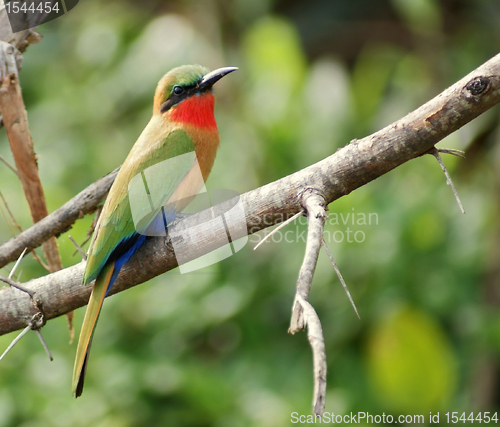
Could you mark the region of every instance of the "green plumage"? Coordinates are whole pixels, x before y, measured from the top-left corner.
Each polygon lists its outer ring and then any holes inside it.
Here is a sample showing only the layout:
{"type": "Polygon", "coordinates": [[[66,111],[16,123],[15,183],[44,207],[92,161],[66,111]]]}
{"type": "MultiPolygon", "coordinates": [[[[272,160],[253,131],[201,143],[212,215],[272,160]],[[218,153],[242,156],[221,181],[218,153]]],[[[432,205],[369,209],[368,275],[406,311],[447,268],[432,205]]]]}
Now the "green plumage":
{"type": "MultiPolygon", "coordinates": [[[[175,130],[165,138],[151,145],[136,158],[135,154],[136,150],[131,151],[117,177],[117,181],[122,181],[117,190],[109,195],[97,227],[94,236],[89,253],[89,257],[83,280],[84,285],[92,282],[99,274],[114,249],[123,241],[131,237],[136,231],[131,210],[128,190],[130,181],[137,176],[141,177],[141,172],[163,161],[189,153],[194,153],[190,159],[183,155],[184,162],[175,161],[170,163],[176,166],[176,170],[165,170],[148,181],[149,191],[157,196],[154,210],[144,217],[147,226],[159,212],[180,182],[195,163],[194,144],[184,130],[175,130]]],[[[142,204],[146,210],[149,207],[149,203],[142,204]]]]}
{"type": "Polygon", "coordinates": [[[145,235],[164,233],[164,228],[199,190],[211,169],[219,142],[219,136],[213,115],[213,96],[211,92],[212,85],[225,75],[235,70],[233,66],[209,72],[205,68],[195,65],[178,67],[166,74],[159,82],[155,93],[152,118],[137,140],[122,166],[111,188],[96,227],[90,248],[83,280],[84,285],[95,281],[83,323],[77,349],[73,374],[73,392],[77,398],[82,393],[88,357],[94,331],[104,299],[123,266],[145,241],[145,235]],[[193,103],[185,100],[198,101],[193,103]]]}

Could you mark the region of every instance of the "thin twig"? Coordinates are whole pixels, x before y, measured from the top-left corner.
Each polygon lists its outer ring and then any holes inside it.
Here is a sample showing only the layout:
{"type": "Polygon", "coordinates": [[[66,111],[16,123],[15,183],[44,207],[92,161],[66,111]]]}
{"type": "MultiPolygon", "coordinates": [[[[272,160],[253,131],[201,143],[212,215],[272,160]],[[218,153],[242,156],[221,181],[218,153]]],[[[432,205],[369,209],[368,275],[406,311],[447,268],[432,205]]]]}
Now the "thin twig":
{"type": "Polygon", "coordinates": [[[32,299],[35,293],[35,292],[27,288],[26,288],[19,283],[15,281],[10,278],[7,278],[3,276],[0,276],[0,281],[1,281],[21,291],[27,293],[32,299]]]}
{"type": "Polygon", "coordinates": [[[330,260],[341,283],[357,316],[360,320],[360,316],[357,309],[355,304],[341,273],[324,239],[322,237],[322,245],[330,260]]]}
{"type": "MultiPolygon", "coordinates": [[[[1,161],[14,173],[18,176],[18,173],[15,167],[10,164],[1,154],[0,157],[0,161],[1,161]]],[[[0,126],[1,128],[1,124],[0,126]]],[[[2,123],[3,125],[3,122],[2,123]]]]}
{"type": "MultiPolygon", "coordinates": [[[[457,202],[460,208],[462,213],[465,214],[465,211],[457,191],[442,159],[439,154],[439,150],[435,148],[432,149],[428,152],[433,155],[437,160],[441,167],[446,177],[446,181],[448,185],[450,185],[451,188],[455,196],[457,202]]],[[[443,149],[447,151],[441,151],[444,152],[450,152],[451,150],[447,149],[443,149]]],[[[457,155],[457,153],[449,153],[452,154],[457,155]]],[[[457,150],[452,150],[454,151],[459,151],[457,150]]]]}
{"type": "Polygon", "coordinates": [[[443,153],[453,155],[457,157],[463,158],[465,159],[466,158],[465,153],[464,151],[455,149],[443,148],[436,148],[436,149],[439,153],[443,153]]]}
{"type": "Polygon", "coordinates": [[[83,260],[87,260],[87,256],[86,254],[80,246],[74,239],[71,235],[68,235],[68,237],[72,243],[73,243],[77,250],[81,255],[83,259],[83,260]]]}
{"type": "Polygon", "coordinates": [[[20,262],[24,256],[27,250],[27,248],[25,248],[22,253],[19,257],[11,271],[8,277],[10,279],[11,279],[20,262]]]}
{"type": "Polygon", "coordinates": [[[29,324],[23,330],[11,343],[8,347],[0,357],[0,361],[4,358],[7,353],[13,348],[28,331],[32,330],[35,332],[39,339],[50,360],[53,361],[53,357],[39,329],[45,325],[45,319],[43,313],[40,311],[31,317],[29,324]]]}
{"type": "MultiPolygon", "coordinates": [[[[79,246],[83,251],[83,246],[89,241],[92,235],[91,233],[90,236],[88,234],[87,236],[84,240],[79,246]]],[[[74,256],[78,253],[79,253],[79,250],[77,248],[72,254],[71,256],[73,257],[74,256]]],[[[85,257],[84,259],[86,259],[85,257]]],[[[85,255],[86,257],[86,254],[85,255]]]]}
{"type": "Polygon", "coordinates": [[[12,349],[29,330],[31,330],[31,324],[24,329],[22,331],[11,343],[0,357],[0,361],[4,358],[7,353],[12,349]]]}
{"type": "Polygon", "coordinates": [[[44,269],[50,273],[51,271],[49,267],[40,257],[36,252],[35,250],[32,250],[31,253],[35,259],[44,269]]]}
{"type": "Polygon", "coordinates": [[[25,249],[19,257],[14,266],[10,272],[8,278],[6,278],[2,276],[0,276],[0,281],[2,281],[19,290],[28,294],[33,301],[33,298],[34,292],[26,288],[20,284],[20,283],[13,280],[12,277],[25,254],[27,250],[27,248],[25,248],[25,249]]]}
{"type": "MultiPolygon", "coordinates": [[[[16,231],[13,227],[8,218],[3,206],[1,205],[0,204],[0,209],[5,220],[5,221],[9,228],[12,234],[13,235],[15,236],[16,235],[16,231]]],[[[0,198],[1,196],[1,191],[0,193],[0,198]]]]}
{"type": "MultiPolygon", "coordinates": [[[[97,223],[99,218],[102,211],[103,205],[98,205],[95,210],[95,214],[90,228],[91,229],[87,230],[87,234],[85,240],[79,245],[82,249],[86,243],[90,240],[94,232],[97,223]]],[[[78,250],[76,250],[72,253],[72,257],[78,253],[78,250]]]]}
{"type": "MultiPolygon", "coordinates": [[[[22,228],[16,221],[2,193],[0,191],[0,197],[8,213],[13,226],[16,228],[19,233],[22,233],[22,228]]],[[[34,249],[31,252],[36,261],[43,267],[46,271],[51,272],[49,268],[38,255],[34,249]]],[[[14,237],[16,234],[15,230],[13,230],[11,225],[2,207],[2,213],[14,237]]]]}
{"type": "Polygon", "coordinates": [[[42,308],[41,303],[36,304],[40,311],[33,315],[30,321],[30,327],[36,334],[40,341],[50,360],[53,361],[53,357],[40,331],[40,330],[46,323],[46,319],[43,312],[42,308]]]}
{"type": "MultiPolygon", "coordinates": [[[[22,228],[20,226],[16,221],[8,205],[6,200],[3,195],[1,191],[0,194],[0,198],[2,201],[8,213],[13,225],[17,230],[18,232],[22,232],[22,228]]],[[[9,223],[7,218],[4,213],[4,215],[6,221],[9,225],[10,228],[10,223],[9,223]]],[[[15,232],[11,229],[12,232],[15,236],[15,232]]]]}
{"type": "Polygon", "coordinates": [[[35,329],[34,330],[38,337],[50,360],[51,361],[53,361],[53,357],[42,335],[40,331],[41,330],[35,329]]]}
{"type": "Polygon", "coordinates": [[[261,245],[269,238],[278,231],[293,221],[304,213],[304,210],[301,210],[290,218],[285,221],[281,223],[274,229],[271,232],[264,236],[264,238],[252,249],[255,250],[261,245]]]}

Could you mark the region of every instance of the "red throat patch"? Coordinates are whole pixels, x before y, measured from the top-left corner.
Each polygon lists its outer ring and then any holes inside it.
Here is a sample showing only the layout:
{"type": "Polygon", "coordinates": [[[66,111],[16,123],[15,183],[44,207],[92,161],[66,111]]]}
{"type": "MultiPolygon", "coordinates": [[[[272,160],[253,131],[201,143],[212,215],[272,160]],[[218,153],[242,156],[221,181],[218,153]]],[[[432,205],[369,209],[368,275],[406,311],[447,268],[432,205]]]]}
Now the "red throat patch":
{"type": "Polygon", "coordinates": [[[194,95],[184,100],[179,104],[173,107],[170,112],[170,118],[172,121],[186,123],[205,129],[213,129],[217,127],[214,115],[214,109],[215,99],[212,93],[208,92],[200,95],[194,95]]]}

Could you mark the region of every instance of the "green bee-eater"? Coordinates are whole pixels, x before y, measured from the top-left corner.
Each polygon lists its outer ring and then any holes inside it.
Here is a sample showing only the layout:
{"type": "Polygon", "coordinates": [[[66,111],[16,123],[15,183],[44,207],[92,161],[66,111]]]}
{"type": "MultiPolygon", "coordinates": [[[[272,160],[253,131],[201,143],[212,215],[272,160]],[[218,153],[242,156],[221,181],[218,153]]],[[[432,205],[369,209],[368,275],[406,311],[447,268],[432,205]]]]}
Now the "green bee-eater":
{"type": "Polygon", "coordinates": [[[122,267],[143,244],[150,229],[154,232],[172,222],[176,214],[183,210],[192,198],[202,187],[212,168],[219,143],[219,135],[214,115],[214,97],[212,93],[212,85],[227,74],[238,68],[227,67],[212,71],[197,65],[174,68],[160,80],[155,92],[152,118],[127,156],[111,188],[96,226],[89,251],[83,279],[84,284],[95,282],[85,315],[78,343],[73,376],[72,389],[77,398],[82,393],[91,342],[103,301],[118,275],[122,267]],[[134,203],[131,196],[132,182],[137,182],[137,178],[144,183],[150,203],[134,203]],[[162,172],[157,179],[151,179],[151,171],[166,164],[168,169],[162,172]]]}

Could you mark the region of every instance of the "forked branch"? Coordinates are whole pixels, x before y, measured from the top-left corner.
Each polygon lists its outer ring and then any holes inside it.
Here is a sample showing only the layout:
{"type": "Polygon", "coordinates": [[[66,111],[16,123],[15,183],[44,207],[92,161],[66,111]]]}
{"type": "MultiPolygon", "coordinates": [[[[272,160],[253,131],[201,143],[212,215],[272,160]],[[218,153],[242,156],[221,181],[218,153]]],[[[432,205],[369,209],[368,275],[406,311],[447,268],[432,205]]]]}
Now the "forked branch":
{"type": "Polygon", "coordinates": [[[26,248],[19,257],[7,278],[0,276],[0,281],[1,281],[22,292],[28,295],[33,305],[37,310],[35,314],[29,319],[28,324],[23,330],[10,344],[0,357],[0,362],[7,354],[21,339],[25,334],[31,330],[35,332],[48,356],[51,361],[53,360],[52,355],[40,331],[40,330],[46,323],[45,315],[44,315],[41,301],[35,298],[35,292],[25,287],[12,279],[16,270],[24,256],[26,252],[26,248]]]}
{"type": "Polygon", "coordinates": [[[291,321],[288,332],[292,334],[302,330],[307,326],[308,337],[313,353],[314,386],[313,401],[313,412],[318,415],[323,413],[325,407],[327,366],[324,337],[320,320],[316,312],[308,300],[309,295],[320,249],[322,245],[324,228],[326,217],[324,197],[313,190],[307,190],[302,197],[302,204],[307,213],[308,225],[307,241],[304,259],[300,269],[296,289],[296,294],[292,310],[291,321]]]}

